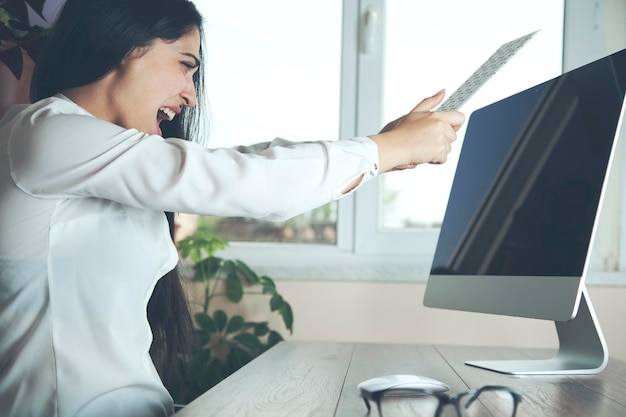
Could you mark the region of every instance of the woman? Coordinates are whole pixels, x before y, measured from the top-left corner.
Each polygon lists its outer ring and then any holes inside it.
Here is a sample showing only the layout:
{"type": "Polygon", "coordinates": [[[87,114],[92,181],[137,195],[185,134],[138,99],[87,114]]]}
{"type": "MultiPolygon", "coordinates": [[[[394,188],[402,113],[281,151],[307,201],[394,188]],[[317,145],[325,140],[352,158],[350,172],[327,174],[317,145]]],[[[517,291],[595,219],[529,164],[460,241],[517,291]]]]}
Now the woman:
{"type": "Polygon", "coordinates": [[[177,257],[165,211],[282,220],[341,197],[381,172],[414,167],[421,163],[443,163],[465,116],[457,112],[430,112],[442,100],[443,92],[424,100],[411,113],[392,123],[379,134],[337,142],[293,143],[282,141],[230,149],[208,149],[196,143],[204,140],[197,129],[202,104],[202,18],[189,0],[68,0],[56,23],[54,32],[37,66],[32,85],[33,105],[13,108],[0,122],[0,383],[0,409],[9,416],[165,416],[173,413],[172,400],[160,379],[149,352],[154,335],[167,352],[152,352],[165,363],[174,357],[190,330],[189,314],[175,272],[177,257]]]}

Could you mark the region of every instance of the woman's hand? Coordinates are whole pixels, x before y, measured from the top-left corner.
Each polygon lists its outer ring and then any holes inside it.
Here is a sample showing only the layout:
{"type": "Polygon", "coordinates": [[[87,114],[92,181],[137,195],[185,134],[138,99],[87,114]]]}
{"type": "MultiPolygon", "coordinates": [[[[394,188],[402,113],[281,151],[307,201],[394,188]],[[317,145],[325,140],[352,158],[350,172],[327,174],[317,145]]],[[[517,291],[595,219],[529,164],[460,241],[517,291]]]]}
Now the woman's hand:
{"type": "Polygon", "coordinates": [[[385,126],[378,135],[369,136],[378,145],[379,159],[379,172],[385,172],[413,168],[419,164],[426,163],[440,164],[445,162],[451,149],[451,144],[456,138],[456,133],[465,121],[465,116],[457,111],[431,111],[442,102],[446,91],[442,90],[436,94],[423,100],[409,113],[385,126]]]}

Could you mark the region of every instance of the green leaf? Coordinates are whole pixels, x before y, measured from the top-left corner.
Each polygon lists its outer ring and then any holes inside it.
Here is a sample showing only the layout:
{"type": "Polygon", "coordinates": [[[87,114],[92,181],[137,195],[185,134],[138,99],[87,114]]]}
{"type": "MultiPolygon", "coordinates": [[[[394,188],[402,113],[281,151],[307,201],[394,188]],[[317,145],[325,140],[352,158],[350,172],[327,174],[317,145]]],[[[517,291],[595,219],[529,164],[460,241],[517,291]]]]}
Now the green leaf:
{"type": "Polygon", "coordinates": [[[269,302],[271,311],[277,311],[281,309],[284,303],[284,301],[281,295],[276,293],[271,297],[269,302]]]}
{"type": "Polygon", "coordinates": [[[196,339],[197,343],[201,346],[206,346],[210,341],[214,332],[206,330],[207,329],[198,329],[200,330],[196,330],[196,339]]]}
{"type": "Polygon", "coordinates": [[[206,261],[209,266],[209,272],[212,276],[216,276],[223,263],[223,258],[213,256],[208,258],[207,259],[206,261]]]}
{"type": "Polygon", "coordinates": [[[243,332],[253,331],[257,323],[253,322],[245,322],[241,330],[243,332]]]}
{"type": "Polygon", "coordinates": [[[183,258],[191,257],[193,262],[197,262],[206,257],[212,257],[217,250],[223,249],[229,245],[227,241],[215,235],[199,229],[194,235],[181,239],[178,243],[183,258]]]}
{"type": "Polygon", "coordinates": [[[226,333],[229,334],[236,332],[244,328],[244,320],[242,316],[237,315],[237,316],[232,317],[229,321],[226,329],[226,333]]]}
{"type": "Polygon", "coordinates": [[[194,280],[200,282],[206,281],[206,274],[207,276],[205,269],[206,269],[206,265],[202,262],[196,262],[193,264],[194,274],[194,280]]]}
{"type": "Polygon", "coordinates": [[[213,312],[213,320],[218,331],[223,331],[226,325],[228,318],[226,314],[223,310],[217,310],[213,312]]]}
{"type": "Polygon", "coordinates": [[[227,259],[223,261],[223,270],[225,271],[226,275],[237,275],[238,273],[237,269],[233,260],[232,260],[227,259]]]}
{"type": "Polygon", "coordinates": [[[194,268],[195,274],[194,278],[196,281],[205,282],[216,276],[222,262],[222,258],[210,257],[211,258],[206,258],[194,264],[194,268]]]}
{"type": "Polygon", "coordinates": [[[247,264],[240,260],[234,260],[235,267],[244,275],[248,282],[252,285],[260,285],[260,280],[258,276],[247,264]]]}
{"type": "Polygon", "coordinates": [[[255,323],[254,326],[253,334],[258,337],[260,337],[266,335],[269,331],[269,327],[266,321],[262,323],[255,323]]]}
{"type": "Polygon", "coordinates": [[[282,336],[277,332],[273,330],[270,332],[268,336],[267,343],[267,348],[271,347],[284,340],[282,336]]]}
{"type": "Polygon", "coordinates": [[[233,262],[227,260],[223,262],[226,273],[226,290],[227,298],[231,301],[235,303],[240,302],[243,297],[243,286],[233,262]]]}
{"type": "Polygon", "coordinates": [[[234,340],[249,351],[253,351],[261,349],[263,345],[259,338],[249,333],[243,333],[234,337],[233,340],[234,340]]]}
{"type": "Polygon", "coordinates": [[[191,259],[194,263],[198,263],[202,258],[201,251],[199,248],[195,247],[191,247],[190,254],[191,259]]]}
{"type": "Polygon", "coordinates": [[[293,320],[294,322],[293,313],[291,307],[289,303],[283,300],[283,303],[280,310],[280,314],[282,315],[283,321],[286,327],[290,332],[291,333],[293,333],[293,320]]]}
{"type": "Polygon", "coordinates": [[[216,332],[217,330],[216,325],[211,317],[206,314],[202,312],[197,312],[194,316],[196,322],[200,328],[209,332],[216,332]]]}
{"type": "Polygon", "coordinates": [[[229,375],[236,371],[240,368],[245,365],[252,360],[258,353],[252,354],[246,349],[236,345],[232,346],[226,359],[226,362],[223,367],[225,376],[229,375]]]}
{"type": "Polygon", "coordinates": [[[194,236],[194,245],[205,252],[209,257],[214,255],[217,250],[221,250],[228,246],[228,242],[220,237],[216,235],[203,230],[198,230],[194,236]]]}
{"type": "Polygon", "coordinates": [[[263,291],[261,291],[265,294],[272,294],[276,293],[276,287],[274,281],[270,278],[266,276],[262,276],[259,278],[263,287],[263,291]]]}
{"type": "Polygon", "coordinates": [[[182,258],[184,259],[188,257],[191,249],[187,239],[183,239],[178,242],[178,247],[182,258]]]}

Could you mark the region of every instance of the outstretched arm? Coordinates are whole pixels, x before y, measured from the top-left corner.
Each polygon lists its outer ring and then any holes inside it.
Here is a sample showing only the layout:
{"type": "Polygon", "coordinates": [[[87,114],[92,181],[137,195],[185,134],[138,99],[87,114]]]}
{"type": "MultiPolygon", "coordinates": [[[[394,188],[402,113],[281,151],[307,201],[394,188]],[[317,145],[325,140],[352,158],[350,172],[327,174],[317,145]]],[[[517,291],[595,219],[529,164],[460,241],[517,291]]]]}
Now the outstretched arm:
{"type": "MultiPolygon", "coordinates": [[[[451,145],[456,139],[456,133],[465,121],[465,115],[457,111],[431,111],[442,102],[446,91],[442,90],[436,94],[421,101],[411,112],[388,124],[377,134],[368,137],[377,144],[379,156],[379,172],[383,173],[395,170],[410,169],[424,163],[440,164],[445,162],[451,149],[451,145]]],[[[343,191],[348,192],[360,183],[360,177],[343,191]]]]}

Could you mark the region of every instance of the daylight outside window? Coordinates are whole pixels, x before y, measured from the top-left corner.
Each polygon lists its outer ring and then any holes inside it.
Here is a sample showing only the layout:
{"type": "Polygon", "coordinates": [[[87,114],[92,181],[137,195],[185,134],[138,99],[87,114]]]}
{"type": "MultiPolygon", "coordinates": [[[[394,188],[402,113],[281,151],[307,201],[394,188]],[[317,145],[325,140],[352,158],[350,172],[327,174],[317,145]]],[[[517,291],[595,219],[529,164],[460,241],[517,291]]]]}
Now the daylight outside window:
{"type": "MultiPolygon", "coordinates": [[[[385,38],[384,95],[383,120],[390,120],[410,108],[418,100],[445,88],[449,96],[504,43],[538,30],[536,35],[460,109],[469,117],[471,111],[562,74],[563,1],[530,0],[522,2],[513,2],[498,0],[481,0],[471,1],[447,0],[434,2],[407,0],[391,0],[386,2],[387,21],[385,38]]],[[[383,176],[383,182],[381,227],[386,228],[438,228],[442,221],[462,141],[463,128],[446,164],[440,166],[424,165],[409,172],[393,173],[383,176]]]]}
{"type": "MultiPolygon", "coordinates": [[[[340,100],[342,54],[352,46],[342,44],[342,14],[346,3],[335,0],[324,0],[308,3],[283,0],[221,2],[216,0],[199,0],[196,4],[205,17],[207,93],[212,114],[209,146],[215,147],[251,144],[279,137],[294,141],[340,139],[340,100]]],[[[384,6],[382,59],[384,63],[379,82],[384,90],[382,103],[372,103],[372,111],[382,120],[389,121],[410,110],[419,100],[445,87],[449,95],[503,43],[537,29],[542,31],[475,95],[462,110],[469,116],[472,110],[558,75],[561,71],[563,16],[563,1],[531,0],[513,3],[496,0],[445,0],[434,2],[411,0],[388,0],[384,6]]],[[[447,163],[441,166],[420,166],[416,170],[382,175],[372,204],[357,204],[355,210],[368,213],[363,217],[355,216],[355,222],[378,223],[380,228],[393,230],[428,229],[437,230],[443,216],[459,150],[462,144],[460,139],[455,145],[447,163]]],[[[340,202],[330,204],[282,223],[261,222],[253,219],[203,217],[192,220],[193,227],[201,227],[214,231],[230,241],[319,243],[334,245],[337,241],[338,222],[345,219],[337,214],[340,202]]]]}
{"type": "MultiPolygon", "coordinates": [[[[228,147],[268,141],[278,137],[292,141],[337,140],[339,128],[339,105],[342,5],[340,1],[326,0],[312,2],[303,8],[303,3],[284,0],[238,0],[234,1],[201,0],[195,2],[205,18],[206,56],[206,87],[211,113],[209,147],[228,147]]],[[[211,217],[191,218],[192,224],[215,232],[230,241],[336,243],[337,203],[332,203],[281,223],[275,223],[242,218],[221,218],[211,217]]]]}

